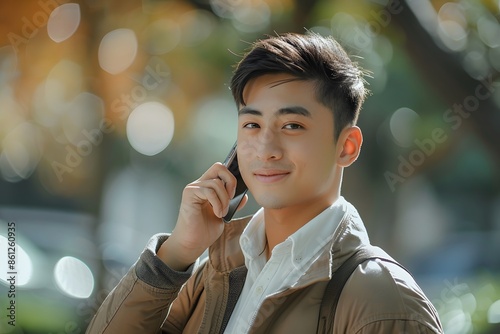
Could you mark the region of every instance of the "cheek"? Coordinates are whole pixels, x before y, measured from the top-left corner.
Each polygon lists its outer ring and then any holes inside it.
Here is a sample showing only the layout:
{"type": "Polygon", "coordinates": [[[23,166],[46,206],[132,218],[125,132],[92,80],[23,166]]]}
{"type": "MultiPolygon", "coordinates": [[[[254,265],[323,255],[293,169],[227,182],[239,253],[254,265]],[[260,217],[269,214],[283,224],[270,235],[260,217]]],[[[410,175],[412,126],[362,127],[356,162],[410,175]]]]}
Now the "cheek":
{"type": "Polygon", "coordinates": [[[309,146],[305,148],[301,157],[299,165],[302,172],[300,177],[306,179],[310,182],[319,183],[326,182],[334,167],[335,163],[335,149],[330,145],[325,145],[323,146],[309,146]]]}
{"type": "Polygon", "coordinates": [[[251,141],[247,140],[238,140],[237,153],[240,171],[243,177],[245,178],[251,161],[252,153],[256,150],[253,146],[251,141]]]}
{"type": "Polygon", "coordinates": [[[256,149],[255,146],[255,141],[244,139],[238,138],[238,142],[237,151],[238,156],[243,162],[243,160],[248,161],[254,154],[256,149]]]}

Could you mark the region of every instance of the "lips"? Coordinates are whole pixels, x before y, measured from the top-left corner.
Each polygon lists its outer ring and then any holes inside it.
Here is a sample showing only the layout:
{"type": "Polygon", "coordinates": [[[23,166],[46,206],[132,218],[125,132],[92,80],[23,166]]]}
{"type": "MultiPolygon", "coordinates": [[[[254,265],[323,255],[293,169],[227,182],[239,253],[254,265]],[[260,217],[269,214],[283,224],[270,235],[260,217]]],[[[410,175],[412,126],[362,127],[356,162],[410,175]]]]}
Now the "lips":
{"type": "Polygon", "coordinates": [[[286,178],[290,173],[291,172],[284,170],[268,169],[264,169],[262,170],[258,170],[253,173],[256,179],[261,182],[264,183],[272,183],[280,181],[286,178]]]}

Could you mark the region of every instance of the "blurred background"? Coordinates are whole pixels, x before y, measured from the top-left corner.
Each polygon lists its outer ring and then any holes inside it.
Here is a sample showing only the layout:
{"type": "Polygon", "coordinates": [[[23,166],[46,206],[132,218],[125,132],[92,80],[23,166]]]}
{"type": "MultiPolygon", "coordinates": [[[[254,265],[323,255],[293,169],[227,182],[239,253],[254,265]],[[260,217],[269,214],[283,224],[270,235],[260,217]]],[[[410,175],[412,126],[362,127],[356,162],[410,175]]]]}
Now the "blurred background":
{"type": "MultiPolygon", "coordinates": [[[[500,329],[500,161],[500,0],[308,0],[86,0],[71,2],[60,0],[3,0],[0,5],[0,284],[0,333],[82,333],[104,298],[136,260],[152,234],[173,230],[183,186],[200,176],[213,162],[223,160],[236,138],[236,111],[228,86],[233,67],[252,41],[268,34],[311,31],[336,37],[371,75],[367,79],[371,93],[358,122],[364,133],[364,146],[359,160],[346,171],[342,194],[358,208],[374,243],[383,247],[409,268],[438,310],[446,333],[498,333],[500,329]],[[8,297],[8,225],[15,227],[16,251],[16,298],[8,297]],[[11,300],[16,302],[16,324],[12,327],[7,309],[11,300]]],[[[258,207],[252,199],[240,215],[252,214],[258,207]]]]}

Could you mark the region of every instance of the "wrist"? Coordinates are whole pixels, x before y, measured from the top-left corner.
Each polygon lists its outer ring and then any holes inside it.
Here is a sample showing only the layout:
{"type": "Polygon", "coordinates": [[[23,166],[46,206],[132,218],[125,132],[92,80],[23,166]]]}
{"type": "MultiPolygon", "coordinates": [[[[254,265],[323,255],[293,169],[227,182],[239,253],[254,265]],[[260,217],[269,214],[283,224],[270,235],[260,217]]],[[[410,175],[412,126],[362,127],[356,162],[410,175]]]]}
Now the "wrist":
{"type": "Polygon", "coordinates": [[[201,254],[197,254],[197,252],[188,251],[184,249],[176,243],[175,239],[171,236],[162,244],[158,250],[157,255],[164,263],[172,269],[178,271],[185,271],[188,267],[194,263],[201,254]]]}

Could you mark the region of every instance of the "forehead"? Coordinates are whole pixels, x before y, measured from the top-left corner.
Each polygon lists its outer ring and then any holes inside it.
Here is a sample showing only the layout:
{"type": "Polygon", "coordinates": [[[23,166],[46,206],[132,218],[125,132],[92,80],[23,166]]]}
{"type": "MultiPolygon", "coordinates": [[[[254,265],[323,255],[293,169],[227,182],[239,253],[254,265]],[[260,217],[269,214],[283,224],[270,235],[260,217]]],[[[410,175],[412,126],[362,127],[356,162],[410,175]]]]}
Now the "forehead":
{"type": "Polygon", "coordinates": [[[249,105],[255,103],[284,100],[292,104],[314,103],[318,103],[316,96],[315,85],[313,81],[308,80],[304,80],[288,74],[268,74],[256,77],[248,81],[243,91],[243,100],[245,105],[249,105]]]}

